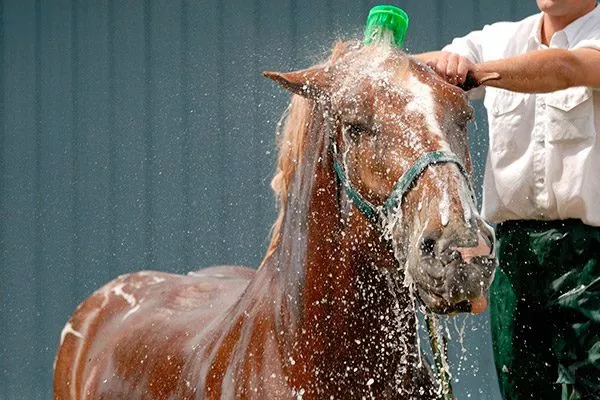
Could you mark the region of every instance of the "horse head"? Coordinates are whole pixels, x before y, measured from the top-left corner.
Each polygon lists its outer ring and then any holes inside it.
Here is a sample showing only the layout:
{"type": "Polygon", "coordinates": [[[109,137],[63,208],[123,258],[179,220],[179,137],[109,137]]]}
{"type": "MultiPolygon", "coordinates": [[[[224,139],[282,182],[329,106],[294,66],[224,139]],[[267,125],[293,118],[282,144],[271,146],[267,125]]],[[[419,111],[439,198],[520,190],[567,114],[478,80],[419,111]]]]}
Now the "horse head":
{"type": "Polygon", "coordinates": [[[468,149],[467,126],[473,113],[464,91],[443,81],[430,69],[394,47],[383,45],[366,46],[356,43],[338,44],[328,62],[307,69],[288,73],[265,72],[266,76],[272,78],[293,93],[313,100],[323,111],[333,155],[335,169],[345,195],[359,211],[351,210],[342,216],[358,225],[362,223],[376,227],[397,258],[392,273],[404,273],[405,281],[416,289],[417,294],[429,309],[437,313],[449,313],[461,311],[481,311],[485,305],[485,296],[496,266],[493,249],[494,239],[493,230],[479,217],[471,182],[472,167],[468,149]]]}

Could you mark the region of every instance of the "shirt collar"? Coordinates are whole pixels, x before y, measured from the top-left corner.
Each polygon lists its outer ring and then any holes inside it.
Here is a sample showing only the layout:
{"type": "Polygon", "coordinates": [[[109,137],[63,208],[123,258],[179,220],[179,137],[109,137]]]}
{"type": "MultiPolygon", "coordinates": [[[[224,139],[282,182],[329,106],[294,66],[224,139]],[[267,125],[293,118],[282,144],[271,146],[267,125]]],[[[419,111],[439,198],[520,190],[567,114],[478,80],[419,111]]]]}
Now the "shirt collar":
{"type": "Polygon", "coordinates": [[[542,25],[543,13],[539,13],[535,24],[531,32],[529,38],[530,45],[536,46],[533,48],[538,48],[542,46],[541,39],[541,29],[542,25]]]}
{"type": "MultiPolygon", "coordinates": [[[[575,20],[564,28],[563,30],[555,32],[555,35],[561,33],[565,35],[567,40],[567,45],[570,46],[574,41],[576,36],[588,20],[595,15],[600,17],[600,6],[597,4],[593,10],[575,20]]],[[[543,12],[538,14],[537,21],[530,35],[529,40],[530,44],[534,44],[538,48],[542,46],[541,37],[541,31],[543,16],[543,12]]]]}

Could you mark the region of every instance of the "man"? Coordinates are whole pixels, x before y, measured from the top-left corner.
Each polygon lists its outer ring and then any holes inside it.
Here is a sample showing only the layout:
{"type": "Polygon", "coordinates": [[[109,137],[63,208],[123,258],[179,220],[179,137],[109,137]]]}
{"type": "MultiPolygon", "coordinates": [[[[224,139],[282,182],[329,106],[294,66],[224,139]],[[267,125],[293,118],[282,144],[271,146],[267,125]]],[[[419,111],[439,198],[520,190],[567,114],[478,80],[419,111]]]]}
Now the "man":
{"type": "Polygon", "coordinates": [[[600,9],[595,0],[536,0],[541,13],[515,23],[502,22],[490,25],[455,40],[441,51],[416,56],[452,84],[464,86],[467,75],[485,88],[484,104],[488,112],[490,143],[484,181],[482,215],[497,226],[499,269],[491,289],[490,310],[495,361],[502,394],[505,399],[567,400],[584,399],[600,399],[600,9]]]}

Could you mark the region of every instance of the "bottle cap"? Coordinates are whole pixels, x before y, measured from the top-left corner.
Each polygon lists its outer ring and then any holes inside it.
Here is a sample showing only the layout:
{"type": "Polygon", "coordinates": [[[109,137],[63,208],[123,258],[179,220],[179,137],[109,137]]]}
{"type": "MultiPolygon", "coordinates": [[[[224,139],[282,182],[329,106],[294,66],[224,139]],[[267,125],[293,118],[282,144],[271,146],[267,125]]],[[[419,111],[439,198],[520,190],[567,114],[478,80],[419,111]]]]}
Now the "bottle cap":
{"type": "Polygon", "coordinates": [[[382,39],[386,31],[392,32],[394,43],[398,48],[402,46],[409,22],[409,18],[405,11],[397,7],[390,5],[379,5],[372,8],[369,13],[367,19],[363,44],[372,44],[382,39]]]}

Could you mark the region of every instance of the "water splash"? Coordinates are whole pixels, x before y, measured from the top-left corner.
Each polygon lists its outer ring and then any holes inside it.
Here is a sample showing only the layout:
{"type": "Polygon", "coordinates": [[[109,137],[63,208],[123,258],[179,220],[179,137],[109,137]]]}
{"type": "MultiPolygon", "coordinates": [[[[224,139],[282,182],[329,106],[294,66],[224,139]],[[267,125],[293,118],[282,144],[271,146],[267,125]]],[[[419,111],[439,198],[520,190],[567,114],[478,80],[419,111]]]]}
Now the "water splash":
{"type": "Polygon", "coordinates": [[[441,197],[439,201],[439,205],[438,207],[440,215],[440,221],[445,228],[448,224],[450,219],[450,201],[448,193],[448,190],[441,190],[441,197]]]}
{"type": "Polygon", "coordinates": [[[374,28],[371,37],[370,36],[371,41],[371,45],[382,46],[393,48],[397,48],[396,41],[394,36],[394,32],[387,28],[379,26],[374,28]]]}

